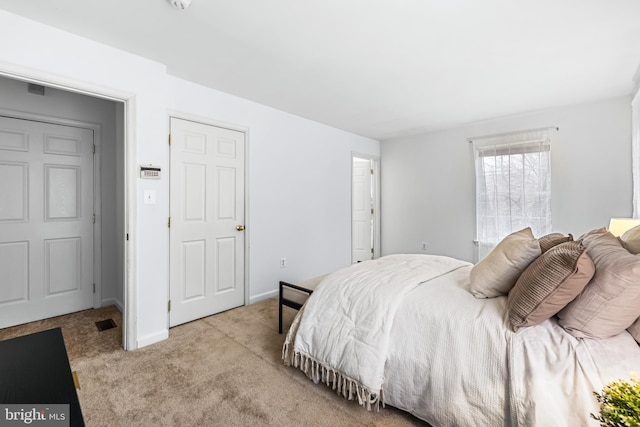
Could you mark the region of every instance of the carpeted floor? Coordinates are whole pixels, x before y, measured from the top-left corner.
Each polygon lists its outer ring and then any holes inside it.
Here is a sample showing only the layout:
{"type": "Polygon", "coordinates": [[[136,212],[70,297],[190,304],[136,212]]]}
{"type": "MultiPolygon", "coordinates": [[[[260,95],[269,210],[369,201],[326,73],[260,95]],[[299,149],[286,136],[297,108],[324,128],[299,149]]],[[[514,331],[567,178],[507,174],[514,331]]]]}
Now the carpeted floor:
{"type": "MultiPolygon", "coordinates": [[[[340,397],[324,385],[316,385],[297,369],[284,366],[280,357],[284,336],[277,333],[277,299],[270,299],[258,303],[225,312],[170,329],[170,339],[135,351],[125,352],[121,346],[121,315],[115,307],[90,310],[6,329],[0,329],[0,340],[58,326],[62,327],[72,369],[77,372],[81,388],[78,393],[87,426],[366,426],[410,426],[427,424],[397,409],[388,407],[377,412],[368,412],[357,405],[340,397]],[[112,317],[118,327],[100,332],[94,322],[112,317]]],[[[289,325],[296,312],[286,307],[285,326],[289,325]]]]}
{"type": "Polygon", "coordinates": [[[73,369],[73,363],[86,359],[92,359],[103,354],[115,351],[122,350],[122,317],[120,312],[114,305],[94,310],[86,310],[68,315],[55,317],[9,328],[0,329],[0,341],[36,332],[58,327],[62,329],[68,356],[73,369]],[[107,319],[112,319],[118,327],[100,332],[95,323],[107,319]]]}

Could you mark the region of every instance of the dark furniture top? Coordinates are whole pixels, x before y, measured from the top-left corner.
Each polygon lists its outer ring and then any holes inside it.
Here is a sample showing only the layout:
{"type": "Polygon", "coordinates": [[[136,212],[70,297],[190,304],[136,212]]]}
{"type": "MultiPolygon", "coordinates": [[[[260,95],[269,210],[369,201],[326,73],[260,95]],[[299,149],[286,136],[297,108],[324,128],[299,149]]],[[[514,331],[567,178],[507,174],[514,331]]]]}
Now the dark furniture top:
{"type": "Polygon", "coordinates": [[[309,295],[313,294],[313,290],[300,286],[283,281],[279,281],[279,334],[282,334],[283,324],[283,306],[287,306],[298,310],[301,308],[304,301],[300,302],[293,299],[287,298],[284,293],[285,288],[293,289],[309,295]]]}
{"type": "Polygon", "coordinates": [[[61,329],[57,328],[7,340],[0,342],[0,404],[69,404],[70,416],[70,426],[85,426],[65,346],[61,329]]]}

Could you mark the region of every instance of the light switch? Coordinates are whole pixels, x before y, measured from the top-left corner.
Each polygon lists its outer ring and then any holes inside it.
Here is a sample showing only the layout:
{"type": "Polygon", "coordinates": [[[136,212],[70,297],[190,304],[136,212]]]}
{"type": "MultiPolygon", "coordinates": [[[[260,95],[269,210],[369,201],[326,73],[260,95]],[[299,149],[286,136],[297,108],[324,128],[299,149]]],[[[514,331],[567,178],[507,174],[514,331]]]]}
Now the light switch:
{"type": "Polygon", "coordinates": [[[144,204],[151,205],[155,205],[156,203],[156,191],[154,190],[144,190],[144,204]]]}

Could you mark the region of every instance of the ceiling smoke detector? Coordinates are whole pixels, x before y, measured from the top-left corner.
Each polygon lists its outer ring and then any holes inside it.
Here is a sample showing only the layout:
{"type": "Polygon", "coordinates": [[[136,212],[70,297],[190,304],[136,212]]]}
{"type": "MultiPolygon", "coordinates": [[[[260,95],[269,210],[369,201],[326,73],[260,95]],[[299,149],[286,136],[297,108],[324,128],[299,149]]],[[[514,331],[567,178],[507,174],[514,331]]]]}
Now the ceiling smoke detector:
{"type": "Polygon", "coordinates": [[[170,3],[176,8],[182,10],[186,9],[190,4],[191,2],[191,0],[170,0],[170,3]]]}

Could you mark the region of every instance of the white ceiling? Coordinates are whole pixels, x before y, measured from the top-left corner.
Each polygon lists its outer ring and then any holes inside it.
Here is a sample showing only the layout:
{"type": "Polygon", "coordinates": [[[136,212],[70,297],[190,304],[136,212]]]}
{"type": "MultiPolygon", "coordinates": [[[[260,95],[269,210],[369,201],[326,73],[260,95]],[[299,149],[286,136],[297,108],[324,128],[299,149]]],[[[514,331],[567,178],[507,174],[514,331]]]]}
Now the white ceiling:
{"type": "Polygon", "coordinates": [[[354,133],[379,139],[411,135],[499,117],[630,94],[634,72],[640,63],[640,0],[209,0],[194,0],[186,11],[175,10],[167,0],[0,0],[0,8],[165,64],[170,74],[354,133]]]}

